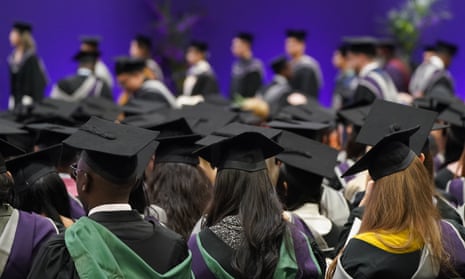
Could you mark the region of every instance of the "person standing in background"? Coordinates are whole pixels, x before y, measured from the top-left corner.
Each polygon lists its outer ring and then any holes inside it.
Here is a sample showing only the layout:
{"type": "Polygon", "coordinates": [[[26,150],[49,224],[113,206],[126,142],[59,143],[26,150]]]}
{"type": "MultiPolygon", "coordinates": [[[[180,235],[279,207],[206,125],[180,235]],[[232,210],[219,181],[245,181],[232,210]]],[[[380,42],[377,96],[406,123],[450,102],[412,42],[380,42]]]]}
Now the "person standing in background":
{"type": "Polygon", "coordinates": [[[252,46],[254,39],[253,35],[249,33],[239,33],[232,39],[231,53],[237,58],[232,67],[232,77],[230,93],[230,97],[233,97],[237,94],[243,97],[254,97],[256,94],[263,84],[264,71],[263,67],[263,63],[259,60],[253,57],[252,46]]]}
{"type": "Polygon", "coordinates": [[[145,59],[146,61],[146,69],[145,71],[149,79],[156,79],[163,82],[164,76],[161,68],[158,64],[152,57],[152,42],[149,37],[144,35],[139,34],[134,37],[135,38],[131,41],[130,46],[129,53],[131,57],[145,59]]]}
{"type": "Polygon", "coordinates": [[[378,56],[381,61],[383,65],[383,69],[387,72],[393,81],[399,93],[400,92],[407,92],[410,79],[411,75],[411,70],[408,64],[403,60],[396,54],[397,48],[395,43],[390,39],[383,39],[378,41],[377,50],[378,56]]]}
{"type": "Polygon", "coordinates": [[[44,96],[44,91],[48,81],[47,75],[41,58],[37,55],[36,48],[36,44],[32,34],[32,25],[25,22],[15,22],[9,36],[10,43],[13,48],[12,52],[8,58],[9,69],[10,73],[11,93],[9,104],[9,109],[15,110],[16,112],[21,111],[21,106],[29,106],[36,102],[41,101],[44,96]]]}
{"type": "Polygon", "coordinates": [[[306,31],[298,30],[287,30],[286,37],[285,48],[287,53],[291,59],[290,63],[293,72],[292,77],[291,84],[294,90],[308,97],[318,99],[319,95],[319,92],[323,85],[323,78],[319,63],[313,58],[305,54],[306,48],[306,42],[305,42],[307,35],[306,31]]]}
{"type": "Polygon", "coordinates": [[[339,71],[337,76],[335,80],[333,95],[332,108],[337,110],[350,104],[352,100],[357,81],[355,72],[349,63],[347,56],[348,50],[348,46],[342,43],[338,48],[333,55],[332,62],[334,67],[339,71]]]}
{"type": "MultiPolygon", "coordinates": [[[[104,62],[99,58],[96,63],[94,72],[96,76],[103,80],[108,86],[112,91],[114,83],[113,77],[110,71],[104,62]]],[[[99,47],[101,40],[100,36],[82,36],[80,39],[81,43],[80,50],[86,52],[98,52],[101,54],[99,47]]]]}

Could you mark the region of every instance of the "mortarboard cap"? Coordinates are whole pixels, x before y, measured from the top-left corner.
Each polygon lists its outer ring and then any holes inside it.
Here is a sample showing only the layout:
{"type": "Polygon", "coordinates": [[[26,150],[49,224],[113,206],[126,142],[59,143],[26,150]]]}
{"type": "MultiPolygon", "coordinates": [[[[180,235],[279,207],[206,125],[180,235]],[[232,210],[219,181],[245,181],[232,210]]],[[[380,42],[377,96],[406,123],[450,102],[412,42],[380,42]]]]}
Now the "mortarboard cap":
{"type": "Polygon", "coordinates": [[[293,38],[299,41],[303,42],[305,41],[307,36],[307,32],[304,30],[292,30],[290,29],[286,31],[286,37],[289,38],[293,38]]]}
{"type": "Polygon", "coordinates": [[[436,46],[432,44],[428,45],[424,45],[423,47],[423,51],[427,51],[432,52],[436,51],[436,46]]]}
{"type": "Polygon", "coordinates": [[[398,131],[388,135],[383,138],[369,151],[350,168],[341,176],[344,177],[352,175],[368,169],[371,178],[376,181],[381,178],[406,169],[412,162],[416,156],[415,152],[412,151],[409,146],[409,142],[413,142],[410,138],[416,134],[421,127],[417,126],[415,127],[398,131]]]}
{"type": "Polygon", "coordinates": [[[152,46],[152,40],[147,36],[142,34],[138,34],[134,37],[134,41],[140,46],[138,47],[144,48],[150,50],[151,50],[152,46]]]}
{"type": "Polygon", "coordinates": [[[124,57],[120,57],[116,58],[115,65],[115,71],[117,75],[119,75],[125,73],[133,73],[142,71],[146,66],[146,62],[144,59],[140,58],[129,57],[123,56],[124,57]]]}
{"type": "MultiPolygon", "coordinates": [[[[247,132],[259,133],[270,139],[275,140],[281,135],[282,131],[277,129],[248,125],[235,122],[223,127],[215,131],[211,134],[212,136],[228,138],[247,132]]],[[[204,142],[201,139],[200,143],[204,142]]],[[[200,145],[205,145],[204,143],[200,145]]]]}
{"type": "Polygon", "coordinates": [[[138,152],[137,157],[137,165],[135,173],[136,173],[136,178],[141,180],[144,176],[145,170],[152,157],[157,149],[159,145],[159,141],[151,141],[148,145],[138,152]]]}
{"type": "Polygon", "coordinates": [[[286,57],[284,56],[280,56],[275,58],[271,61],[270,66],[274,73],[277,74],[281,73],[286,67],[288,65],[288,61],[286,57]]]}
{"type": "Polygon", "coordinates": [[[277,155],[277,159],[292,167],[300,169],[304,171],[324,177],[331,178],[335,176],[334,168],[336,164],[337,160],[338,151],[324,144],[298,135],[293,133],[284,131],[278,142],[284,149],[284,151],[277,155]]]}
{"type": "Polygon", "coordinates": [[[195,154],[203,158],[210,163],[212,167],[216,167],[220,170],[225,169],[234,169],[252,172],[266,169],[266,165],[264,160],[281,152],[284,149],[275,142],[261,133],[253,132],[246,132],[230,137],[208,136],[200,141],[206,146],[196,151],[195,154]]]}
{"type": "Polygon", "coordinates": [[[93,35],[95,36],[81,36],[79,39],[82,44],[85,44],[93,46],[94,48],[98,48],[99,45],[102,40],[103,39],[99,36],[93,35]]]}
{"type": "Polygon", "coordinates": [[[146,129],[155,130],[150,128],[160,124],[165,122],[170,119],[172,119],[165,113],[161,112],[158,112],[154,113],[136,115],[132,115],[124,118],[123,123],[126,124],[146,129]]]}
{"type": "Polygon", "coordinates": [[[56,121],[61,122],[69,123],[70,124],[74,123],[73,115],[77,110],[80,104],[76,102],[70,102],[61,100],[53,99],[44,99],[39,103],[35,104],[31,112],[31,114],[37,118],[36,120],[52,122],[56,121]]]}
{"type": "Polygon", "coordinates": [[[96,63],[96,62],[100,56],[100,52],[98,51],[84,51],[80,50],[73,56],[73,60],[77,62],[84,63],[96,63]]]}
{"type": "Polygon", "coordinates": [[[328,124],[315,122],[303,121],[293,120],[295,121],[285,121],[275,120],[268,123],[267,124],[269,127],[283,130],[291,132],[299,135],[303,137],[318,140],[320,135],[327,130],[331,126],[328,124]]]}
{"type": "Polygon", "coordinates": [[[335,113],[318,105],[314,104],[309,105],[290,106],[287,106],[283,108],[275,119],[280,120],[298,120],[315,122],[322,123],[331,123],[335,121],[336,117],[335,113]]]}
{"type": "Polygon", "coordinates": [[[116,120],[121,113],[122,113],[122,109],[116,104],[111,100],[99,97],[87,97],[82,101],[79,109],[76,114],[76,118],[80,119],[84,119],[84,121],[88,120],[92,116],[96,116],[108,120],[116,120]]]}
{"type": "Polygon", "coordinates": [[[419,131],[414,134],[410,139],[409,146],[415,153],[420,154],[437,116],[436,112],[414,108],[404,105],[382,100],[376,100],[373,105],[357,137],[356,141],[363,144],[374,145],[384,137],[389,134],[400,130],[406,130],[419,125],[419,131]]]}
{"type": "Polygon", "coordinates": [[[457,54],[458,50],[458,46],[449,42],[438,40],[436,43],[436,52],[441,53],[445,53],[453,57],[454,56],[457,54]]]}
{"type": "Polygon", "coordinates": [[[362,53],[371,56],[376,56],[376,51],[377,41],[375,38],[369,37],[347,37],[343,39],[343,42],[347,44],[348,46],[348,50],[349,52],[358,53],[362,53]]]}
{"type": "Polygon", "coordinates": [[[136,99],[133,98],[126,104],[122,107],[122,111],[124,112],[125,116],[137,115],[155,113],[153,112],[159,111],[166,108],[166,104],[164,103],[152,101],[136,99]]]}
{"type": "Polygon", "coordinates": [[[377,46],[377,47],[382,48],[386,48],[391,50],[395,50],[397,46],[397,44],[395,40],[391,38],[380,38],[376,40],[377,46]]]}
{"type": "Polygon", "coordinates": [[[188,48],[192,48],[198,51],[199,52],[205,53],[208,52],[208,44],[204,42],[193,40],[195,41],[191,41],[188,47],[188,48]]]}
{"type": "Polygon", "coordinates": [[[65,139],[78,130],[74,127],[65,126],[57,124],[47,123],[35,123],[33,124],[29,124],[25,127],[31,130],[36,131],[36,135],[35,144],[37,145],[50,146],[55,145],[61,143],[65,139]]]}
{"type": "Polygon", "coordinates": [[[15,135],[23,134],[27,134],[27,131],[23,130],[24,125],[16,122],[4,119],[0,119],[0,136],[15,135]]]}
{"type": "Polygon", "coordinates": [[[438,119],[441,120],[445,121],[451,125],[457,127],[465,128],[465,104],[462,102],[455,102],[457,103],[453,103],[438,116],[438,119]]]}
{"type": "Polygon", "coordinates": [[[31,33],[32,31],[32,25],[30,23],[22,21],[18,21],[13,24],[13,28],[19,32],[20,33],[28,32],[31,33]]]}
{"type": "Polygon", "coordinates": [[[16,157],[10,160],[6,161],[7,170],[12,173],[15,183],[14,192],[20,192],[32,185],[38,180],[48,174],[57,172],[55,167],[60,157],[62,145],[58,144],[39,151],[26,154],[16,157]]]}
{"type": "Polygon", "coordinates": [[[250,33],[245,32],[241,32],[239,33],[235,36],[235,37],[239,39],[248,43],[248,44],[252,44],[254,40],[254,36],[250,33]]]}
{"type": "Polygon", "coordinates": [[[0,174],[6,173],[7,169],[5,163],[5,158],[9,158],[10,157],[24,154],[24,151],[18,147],[5,140],[1,139],[0,140],[0,174]]]}
{"type": "Polygon", "coordinates": [[[84,160],[91,169],[106,179],[114,183],[121,184],[129,182],[136,176],[138,163],[138,153],[154,141],[159,132],[152,131],[122,124],[116,124],[110,121],[93,117],[79,128],[77,132],[72,135],[62,143],[76,149],[84,150],[81,155],[84,160]]]}
{"type": "Polygon", "coordinates": [[[349,47],[347,44],[343,43],[342,43],[338,46],[337,51],[344,57],[348,56],[347,55],[347,54],[349,47]]]}
{"type": "Polygon", "coordinates": [[[350,123],[357,127],[362,127],[370,111],[372,106],[368,105],[369,106],[363,106],[354,108],[346,109],[341,110],[337,113],[340,119],[347,123],[350,123]]]}

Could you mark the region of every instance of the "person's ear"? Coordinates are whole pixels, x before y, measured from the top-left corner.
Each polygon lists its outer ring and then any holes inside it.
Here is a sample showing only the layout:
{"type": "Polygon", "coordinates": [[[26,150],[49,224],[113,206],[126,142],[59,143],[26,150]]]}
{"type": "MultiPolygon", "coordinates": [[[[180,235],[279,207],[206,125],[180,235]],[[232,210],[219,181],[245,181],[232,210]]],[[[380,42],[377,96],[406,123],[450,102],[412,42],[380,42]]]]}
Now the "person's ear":
{"type": "Polygon", "coordinates": [[[285,196],[287,196],[288,190],[288,185],[286,181],[283,182],[283,187],[285,194],[285,196]]]}
{"type": "Polygon", "coordinates": [[[425,160],[425,156],[424,153],[421,153],[418,157],[423,164],[425,160]]]}
{"type": "Polygon", "coordinates": [[[82,179],[80,187],[82,192],[88,192],[90,189],[90,184],[91,178],[88,173],[84,172],[82,175],[82,179]]]}

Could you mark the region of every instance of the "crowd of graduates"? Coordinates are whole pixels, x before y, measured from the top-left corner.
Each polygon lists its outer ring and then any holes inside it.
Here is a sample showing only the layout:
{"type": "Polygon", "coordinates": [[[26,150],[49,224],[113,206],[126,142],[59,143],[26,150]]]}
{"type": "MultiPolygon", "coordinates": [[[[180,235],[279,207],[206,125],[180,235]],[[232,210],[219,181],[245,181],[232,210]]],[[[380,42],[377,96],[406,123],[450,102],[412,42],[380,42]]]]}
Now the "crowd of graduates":
{"type": "Polygon", "coordinates": [[[231,50],[238,59],[232,66],[231,99],[222,97],[214,71],[208,62],[208,45],[194,40],[186,50],[186,60],[190,66],[180,93],[176,97],[164,83],[163,71],[151,57],[151,40],[139,34],[130,44],[130,56],[119,57],[115,63],[116,79],[124,91],[114,103],[112,93],[113,77],[100,59],[99,39],[85,36],[74,58],[78,64],[77,73],[54,84],[49,98],[43,98],[47,77],[43,63],[35,51],[31,25],[20,21],[14,25],[9,37],[14,49],[9,59],[12,91],[8,110],[0,113],[0,278],[465,278],[465,230],[463,226],[465,202],[465,103],[455,96],[453,81],[448,69],[458,48],[451,43],[439,41],[425,49],[424,61],[414,70],[397,55],[393,41],[364,37],[346,37],[335,52],[333,63],[340,71],[335,83],[332,110],[322,106],[317,102],[323,79],[318,62],[306,54],[306,31],[290,29],[286,34],[285,48],[288,56],[277,57],[270,65],[275,75],[270,85],[264,85],[263,63],[252,55],[253,35],[242,32],[233,38],[231,50]]]}

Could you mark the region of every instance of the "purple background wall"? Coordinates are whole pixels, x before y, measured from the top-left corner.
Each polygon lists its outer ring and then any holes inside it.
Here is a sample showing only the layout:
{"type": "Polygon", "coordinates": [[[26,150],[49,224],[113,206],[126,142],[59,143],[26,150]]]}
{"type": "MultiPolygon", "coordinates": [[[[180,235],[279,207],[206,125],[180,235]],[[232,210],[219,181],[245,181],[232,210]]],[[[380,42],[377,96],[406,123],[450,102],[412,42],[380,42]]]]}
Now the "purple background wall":
{"type": "MultiPolygon", "coordinates": [[[[274,57],[284,52],[284,31],[288,28],[306,28],[310,34],[308,41],[308,53],[319,60],[324,73],[325,85],[320,99],[325,105],[330,103],[333,79],[336,73],[331,64],[332,51],[338,44],[340,37],[347,35],[380,35],[380,25],[378,21],[387,10],[399,4],[403,0],[351,1],[342,0],[322,1],[279,0],[231,1],[197,0],[207,14],[194,32],[195,37],[209,42],[211,51],[211,62],[220,78],[221,85],[224,92],[228,90],[230,66],[233,59],[229,51],[231,38],[237,31],[248,31],[256,34],[255,54],[267,64],[274,57]]],[[[22,19],[35,23],[35,35],[41,55],[44,59],[52,82],[74,72],[75,66],[71,59],[78,46],[78,35],[83,34],[101,34],[104,38],[102,43],[103,59],[112,67],[112,57],[127,53],[129,41],[134,34],[139,32],[148,33],[153,19],[145,0],[82,0],[78,1],[46,0],[39,1],[29,0],[16,0],[3,3],[0,16],[0,104],[4,109],[9,92],[8,75],[5,58],[11,50],[7,39],[11,24],[15,19],[22,19]]],[[[449,4],[454,14],[453,19],[429,30],[423,41],[431,42],[438,38],[450,40],[465,48],[465,37],[457,35],[462,33],[463,23],[461,18],[465,13],[465,0],[450,0],[449,4]]],[[[456,79],[458,92],[465,93],[465,73],[461,68],[465,63],[465,50],[462,49],[452,67],[452,72],[456,79]]],[[[184,7],[192,1],[186,0],[172,0],[174,7],[184,7]]]]}

